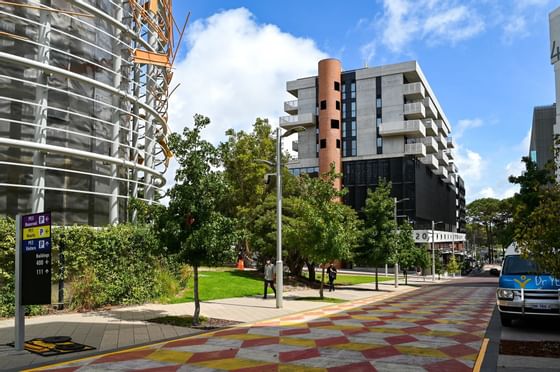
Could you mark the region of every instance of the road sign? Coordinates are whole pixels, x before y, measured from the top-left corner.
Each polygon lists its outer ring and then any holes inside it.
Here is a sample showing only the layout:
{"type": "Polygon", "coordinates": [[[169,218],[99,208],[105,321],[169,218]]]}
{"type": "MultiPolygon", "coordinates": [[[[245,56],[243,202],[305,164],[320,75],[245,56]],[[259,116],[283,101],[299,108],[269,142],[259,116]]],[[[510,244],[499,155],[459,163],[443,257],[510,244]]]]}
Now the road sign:
{"type": "Polygon", "coordinates": [[[49,212],[26,215],[21,216],[21,248],[22,260],[21,273],[21,288],[22,292],[21,305],[51,304],[51,250],[52,246],[51,235],[51,214],[49,212]]]}

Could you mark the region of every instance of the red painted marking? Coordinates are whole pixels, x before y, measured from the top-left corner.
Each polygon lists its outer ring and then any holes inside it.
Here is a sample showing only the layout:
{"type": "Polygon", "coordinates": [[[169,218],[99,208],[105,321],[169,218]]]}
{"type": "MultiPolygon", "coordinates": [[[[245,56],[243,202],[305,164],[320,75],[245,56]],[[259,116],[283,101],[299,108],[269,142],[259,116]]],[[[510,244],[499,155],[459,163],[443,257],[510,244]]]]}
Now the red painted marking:
{"type": "Polygon", "coordinates": [[[111,362],[130,361],[128,360],[140,359],[151,354],[156,351],[153,349],[142,349],[144,350],[139,350],[110,355],[103,356],[89,364],[98,364],[111,362]]]}
{"type": "Polygon", "coordinates": [[[186,346],[197,345],[201,345],[206,343],[208,339],[206,338],[191,338],[189,339],[185,339],[173,341],[167,343],[162,347],[165,348],[169,348],[186,346]]]}
{"type": "Polygon", "coordinates": [[[298,329],[293,329],[281,330],[280,333],[281,336],[285,336],[302,334],[306,334],[310,333],[310,332],[309,328],[300,328],[298,329]]]}
{"type": "Polygon", "coordinates": [[[376,372],[377,370],[368,362],[363,362],[361,363],[357,363],[336,367],[328,368],[328,372],[346,372],[350,371],[355,372],[376,372]]]}
{"type": "Polygon", "coordinates": [[[429,332],[431,331],[427,328],[422,326],[418,326],[414,327],[410,327],[401,329],[407,333],[412,334],[425,332],[429,332]]]}
{"type": "Polygon", "coordinates": [[[296,350],[297,351],[281,352],[279,354],[279,360],[281,363],[285,363],[310,358],[319,357],[320,355],[319,351],[315,348],[310,348],[312,349],[296,350]]]}
{"type": "Polygon", "coordinates": [[[189,363],[193,363],[214,360],[232,358],[238,353],[238,349],[230,349],[226,350],[222,350],[218,351],[206,352],[195,353],[188,361],[189,363]]]}
{"type": "Polygon", "coordinates": [[[460,345],[455,345],[444,347],[438,348],[438,351],[439,350],[454,358],[478,353],[478,350],[476,350],[470,347],[463,344],[458,344],[460,345]]]}
{"type": "Polygon", "coordinates": [[[327,338],[323,339],[319,339],[315,340],[317,347],[321,347],[333,345],[349,343],[349,341],[346,337],[342,336],[338,336],[338,337],[327,338]]]}
{"type": "Polygon", "coordinates": [[[451,360],[447,360],[426,365],[422,366],[428,371],[431,372],[470,372],[473,370],[464,364],[456,360],[452,359],[451,360]]]}
{"type": "Polygon", "coordinates": [[[244,348],[258,346],[276,344],[280,343],[279,342],[279,337],[269,337],[265,338],[262,338],[249,340],[245,340],[240,347],[244,348]]]}
{"type": "Polygon", "coordinates": [[[398,336],[393,336],[385,338],[383,339],[387,342],[392,345],[401,344],[405,343],[418,341],[415,337],[408,335],[400,335],[398,336]]]}

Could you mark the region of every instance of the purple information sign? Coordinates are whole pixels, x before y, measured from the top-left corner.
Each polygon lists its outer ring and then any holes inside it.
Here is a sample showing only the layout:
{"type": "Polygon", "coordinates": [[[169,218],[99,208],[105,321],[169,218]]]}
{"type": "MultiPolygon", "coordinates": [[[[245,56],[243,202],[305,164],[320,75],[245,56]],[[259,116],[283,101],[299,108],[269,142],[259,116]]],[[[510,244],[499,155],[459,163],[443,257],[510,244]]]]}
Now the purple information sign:
{"type": "Polygon", "coordinates": [[[39,213],[27,215],[22,216],[22,227],[24,228],[40,226],[51,225],[51,213],[49,212],[45,212],[43,213],[39,213]]]}

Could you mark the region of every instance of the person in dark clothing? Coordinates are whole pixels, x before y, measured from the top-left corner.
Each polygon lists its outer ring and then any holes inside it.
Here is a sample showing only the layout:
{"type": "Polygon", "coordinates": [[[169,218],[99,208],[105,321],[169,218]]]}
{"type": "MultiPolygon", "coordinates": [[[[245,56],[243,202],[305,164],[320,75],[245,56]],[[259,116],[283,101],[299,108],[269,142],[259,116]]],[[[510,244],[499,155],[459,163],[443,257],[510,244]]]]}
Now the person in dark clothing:
{"type": "Polygon", "coordinates": [[[274,294],[276,298],[276,292],[274,284],[275,276],[275,269],[274,265],[269,261],[271,260],[267,260],[264,269],[264,294],[263,298],[266,299],[267,295],[268,285],[270,285],[274,293],[274,294]]]}
{"type": "Polygon", "coordinates": [[[327,271],[329,282],[329,292],[335,290],[334,283],[337,273],[336,267],[332,264],[334,263],[330,263],[329,267],[328,267],[327,271]]]}

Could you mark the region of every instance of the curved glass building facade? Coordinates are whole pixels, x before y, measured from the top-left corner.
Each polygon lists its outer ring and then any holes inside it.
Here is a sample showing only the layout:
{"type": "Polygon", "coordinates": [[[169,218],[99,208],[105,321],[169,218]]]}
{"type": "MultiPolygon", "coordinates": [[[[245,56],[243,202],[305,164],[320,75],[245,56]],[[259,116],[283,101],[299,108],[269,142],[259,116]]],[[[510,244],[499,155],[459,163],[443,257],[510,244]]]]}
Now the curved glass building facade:
{"type": "Polygon", "coordinates": [[[97,226],[129,220],[128,201],[133,197],[150,202],[155,202],[165,181],[163,176],[171,153],[167,146],[167,104],[173,57],[173,23],[170,0],[41,0],[20,2],[10,5],[0,4],[0,215],[51,211],[55,225],[86,224],[97,226]]]}

